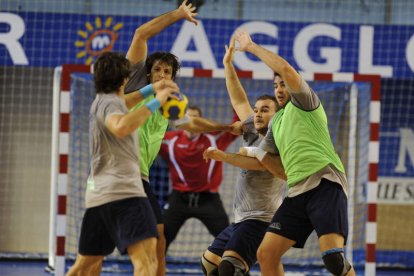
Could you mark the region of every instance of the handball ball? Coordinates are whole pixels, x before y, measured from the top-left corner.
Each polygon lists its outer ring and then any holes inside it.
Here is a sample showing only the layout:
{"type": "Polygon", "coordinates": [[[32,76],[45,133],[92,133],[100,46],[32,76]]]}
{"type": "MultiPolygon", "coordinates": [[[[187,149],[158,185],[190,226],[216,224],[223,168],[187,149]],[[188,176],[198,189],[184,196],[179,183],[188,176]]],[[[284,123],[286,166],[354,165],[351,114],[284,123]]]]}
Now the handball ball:
{"type": "Polygon", "coordinates": [[[179,99],[178,100],[174,98],[169,98],[167,101],[160,109],[161,114],[167,119],[171,120],[175,120],[180,119],[185,115],[188,103],[188,99],[187,98],[184,94],[180,93],[176,93],[176,95],[179,99]]]}

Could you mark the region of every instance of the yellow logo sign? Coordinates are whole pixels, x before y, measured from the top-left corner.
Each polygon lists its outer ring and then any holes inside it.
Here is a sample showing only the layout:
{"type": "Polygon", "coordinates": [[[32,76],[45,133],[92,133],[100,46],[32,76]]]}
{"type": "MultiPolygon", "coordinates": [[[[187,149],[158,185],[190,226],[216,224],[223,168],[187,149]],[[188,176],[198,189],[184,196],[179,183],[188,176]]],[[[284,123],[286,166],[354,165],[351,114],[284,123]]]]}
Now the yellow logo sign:
{"type": "Polygon", "coordinates": [[[78,35],[82,38],[75,41],[75,46],[80,50],[76,56],[79,59],[85,59],[85,64],[90,65],[94,60],[97,56],[104,52],[109,51],[113,49],[114,44],[118,38],[118,31],[123,27],[123,23],[117,23],[113,25],[113,18],[111,17],[106,18],[104,24],[101,19],[102,18],[96,17],[95,20],[95,25],[89,22],[85,23],[86,30],[78,30],[78,35]]]}

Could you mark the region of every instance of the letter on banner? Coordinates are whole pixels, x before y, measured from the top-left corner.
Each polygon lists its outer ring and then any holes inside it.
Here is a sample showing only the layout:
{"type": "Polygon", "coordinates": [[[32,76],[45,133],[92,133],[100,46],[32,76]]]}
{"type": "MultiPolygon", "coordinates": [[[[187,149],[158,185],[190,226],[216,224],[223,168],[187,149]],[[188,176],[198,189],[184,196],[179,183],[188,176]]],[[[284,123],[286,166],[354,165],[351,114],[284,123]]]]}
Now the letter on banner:
{"type": "Polygon", "coordinates": [[[393,67],[389,66],[373,65],[374,41],[374,28],[371,26],[360,26],[359,47],[359,73],[368,74],[378,74],[384,77],[392,77],[393,73],[393,67]]]}
{"type": "Polygon", "coordinates": [[[9,32],[5,33],[0,33],[0,44],[4,44],[9,53],[13,62],[13,64],[18,65],[28,65],[29,63],[26,55],[24,50],[22,46],[18,40],[24,35],[25,31],[25,24],[22,18],[16,14],[10,13],[4,13],[0,12],[0,23],[4,23],[9,24],[10,28],[9,32]]]}
{"type": "Polygon", "coordinates": [[[313,61],[309,55],[309,51],[308,50],[310,42],[315,38],[319,36],[327,36],[339,41],[341,38],[341,29],[335,26],[328,24],[312,24],[302,29],[295,38],[294,43],[293,52],[295,60],[299,67],[304,71],[325,73],[326,72],[336,72],[341,70],[341,49],[337,47],[321,47],[319,55],[327,61],[324,63],[317,63],[313,61]]]}
{"type": "Polygon", "coordinates": [[[172,53],[179,57],[181,62],[185,61],[194,62],[200,62],[203,68],[216,69],[217,67],[216,61],[211,49],[210,44],[201,21],[200,20],[198,26],[194,26],[194,24],[187,21],[185,21],[182,26],[175,40],[171,50],[172,53]],[[191,41],[193,41],[195,45],[196,50],[188,50],[188,46],[190,45],[191,41]]]}

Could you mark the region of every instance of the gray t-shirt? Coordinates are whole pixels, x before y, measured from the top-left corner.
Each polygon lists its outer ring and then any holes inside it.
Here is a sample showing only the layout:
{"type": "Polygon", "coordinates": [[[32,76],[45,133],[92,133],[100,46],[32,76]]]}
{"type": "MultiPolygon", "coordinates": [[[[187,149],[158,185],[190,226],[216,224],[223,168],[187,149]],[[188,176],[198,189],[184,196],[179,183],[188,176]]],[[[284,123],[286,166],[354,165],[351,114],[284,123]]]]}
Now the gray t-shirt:
{"type": "MultiPolygon", "coordinates": [[[[306,192],[318,186],[322,178],[325,178],[342,186],[346,196],[348,192],[348,184],[346,175],[341,172],[336,170],[334,166],[329,165],[300,182],[288,190],[288,197],[293,197],[306,192]]],[[[311,111],[319,107],[320,101],[316,94],[306,81],[302,79],[299,91],[295,91],[288,87],[287,88],[290,95],[292,104],[301,109],[307,111],[311,111]]],[[[262,142],[259,147],[264,150],[271,153],[278,153],[278,149],[274,140],[272,128],[272,119],[269,124],[268,132],[262,142]]]]}
{"type": "MultiPolygon", "coordinates": [[[[242,169],[237,178],[234,205],[235,222],[237,223],[249,219],[254,219],[266,222],[270,222],[273,216],[286,194],[287,186],[286,182],[273,176],[270,172],[266,171],[246,170],[242,169]]],[[[255,129],[252,115],[243,122],[244,126],[243,142],[244,146],[258,146],[263,138],[255,129]]]]}
{"type": "Polygon", "coordinates": [[[106,126],[105,122],[111,115],[118,114],[127,114],[128,110],[123,99],[115,94],[110,94],[98,93],[90,109],[89,125],[90,145],[90,172],[87,184],[85,203],[87,208],[99,206],[109,202],[132,197],[146,197],[140,174],[138,150],[137,149],[138,142],[135,133],[133,133],[122,138],[118,138],[112,134],[106,126]]]}

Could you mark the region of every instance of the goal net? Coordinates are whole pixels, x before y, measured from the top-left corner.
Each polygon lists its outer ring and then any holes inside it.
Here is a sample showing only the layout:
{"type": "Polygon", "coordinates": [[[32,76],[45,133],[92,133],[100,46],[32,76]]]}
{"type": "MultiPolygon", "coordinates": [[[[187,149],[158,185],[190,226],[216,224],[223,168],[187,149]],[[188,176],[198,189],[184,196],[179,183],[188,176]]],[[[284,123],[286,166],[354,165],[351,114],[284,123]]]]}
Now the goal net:
{"type": "MultiPolygon", "coordinates": [[[[364,81],[360,82],[347,78],[348,81],[323,80],[330,74],[320,75],[321,81],[316,74],[303,74],[304,78],[310,79],[310,84],[317,93],[326,111],[332,140],[346,168],[351,186],[349,205],[350,224],[349,249],[347,254],[351,256],[355,265],[363,265],[366,259],[366,253],[367,191],[369,182],[370,116],[372,101],[372,83],[364,81]]],[[[86,181],[89,170],[89,147],[88,122],[89,108],[95,96],[92,75],[88,73],[76,73],[76,68],[70,76],[70,117],[68,131],[68,167],[66,224],[65,233],[65,258],[74,259],[77,250],[81,221],[84,210],[84,197],[86,181]]],[[[182,92],[186,94],[191,105],[198,105],[203,111],[203,116],[220,122],[231,122],[233,112],[226,89],[224,77],[218,72],[216,77],[208,70],[183,68],[177,82],[182,92]]],[[[185,224],[168,250],[167,260],[171,262],[198,262],[200,256],[213,239],[201,222],[195,219],[190,219],[185,224]]],[[[303,250],[291,249],[283,260],[285,264],[322,266],[317,238],[314,232],[303,250]]],[[[161,206],[165,205],[170,189],[168,165],[159,157],[155,162],[150,172],[151,184],[161,206]]],[[[259,77],[250,72],[240,72],[242,83],[252,104],[258,96],[265,94],[273,94],[272,74],[259,77]]],[[[230,219],[233,219],[232,207],[235,181],[239,168],[225,164],[223,181],[219,191],[230,219]]],[[[235,153],[241,145],[241,140],[237,139],[227,150],[235,153]]],[[[116,253],[108,258],[116,260],[124,260],[116,253]]]]}

